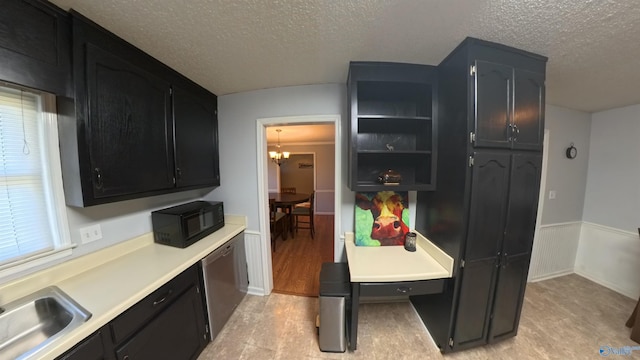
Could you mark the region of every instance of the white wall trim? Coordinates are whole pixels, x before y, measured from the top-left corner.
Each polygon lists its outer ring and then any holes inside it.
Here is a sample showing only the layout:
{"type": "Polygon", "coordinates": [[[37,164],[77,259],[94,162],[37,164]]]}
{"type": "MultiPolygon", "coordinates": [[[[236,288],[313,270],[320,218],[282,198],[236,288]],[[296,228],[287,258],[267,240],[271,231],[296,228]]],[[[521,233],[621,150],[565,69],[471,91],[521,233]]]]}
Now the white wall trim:
{"type": "Polygon", "coordinates": [[[640,273],[640,239],[637,233],[626,231],[584,221],[581,228],[580,241],[574,269],[575,273],[599,284],[631,298],[636,299],[640,296],[640,283],[637,278],[640,273]]]}
{"type": "Polygon", "coordinates": [[[571,222],[566,222],[550,224],[540,225],[540,227],[541,229],[546,228],[552,228],[562,226],[578,225],[582,225],[584,223],[581,221],[573,221],[571,222]]]}
{"type": "MultiPolygon", "coordinates": [[[[267,155],[266,127],[279,125],[313,123],[333,123],[335,127],[335,165],[341,164],[342,151],[341,150],[342,139],[341,124],[341,117],[338,113],[334,115],[316,115],[263,118],[257,119],[256,125],[257,143],[258,198],[260,233],[260,241],[262,245],[262,269],[261,273],[264,280],[264,295],[270,294],[273,288],[273,270],[272,265],[268,212],[268,192],[267,155]]],[[[334,198],[334,204],[336,221],[334,221],[334,238],[336,249],[339,243],[339,240],[341,192],[340,188],[341,182],[341,171],[335,171],[334,180],[334,187],[336,187],[334,198]]]]}
{"type": "Polygon", "coordinates": [[[619,229],[599,224],[590,222],[583,221],[582,224],[591,227],[598,228],[602,230],[626,236],[638,237],[639,234],[637,232],[633,232],[619,229]]]}
{"type": "Polygon", "coordinates": [[[266,295],[264,283],[264,278],[262,274],[263,269],[262,250],[262,234],[259,232],[249,230],[245,230],[245,244],[247,263],[247,267],[249,279],[249,284],[248,293],[254,295],[266,295]]]}
{"type": "Polygon", "coordinates": [[[565,223],[540,226],[535,235],[530,264],[528,280],[532,282],[540,281],[573,273],[580,239],[582,222],[570,222],[565,223]]]}

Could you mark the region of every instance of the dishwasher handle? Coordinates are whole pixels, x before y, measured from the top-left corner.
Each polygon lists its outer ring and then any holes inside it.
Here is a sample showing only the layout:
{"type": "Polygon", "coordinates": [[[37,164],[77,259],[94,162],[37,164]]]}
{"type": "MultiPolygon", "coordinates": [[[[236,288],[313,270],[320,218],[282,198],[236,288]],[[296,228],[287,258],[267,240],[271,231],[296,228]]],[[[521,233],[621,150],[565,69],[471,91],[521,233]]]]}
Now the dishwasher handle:
{"type": "Polygon", "coordinates": [[[236,245],[234,241],[230,241],[219,248],[215,250],[204,258],[202,260],[202,265],[205,266],[211,263],[220,258],[225,257],[234,252],[235,245],[236,245]]]}

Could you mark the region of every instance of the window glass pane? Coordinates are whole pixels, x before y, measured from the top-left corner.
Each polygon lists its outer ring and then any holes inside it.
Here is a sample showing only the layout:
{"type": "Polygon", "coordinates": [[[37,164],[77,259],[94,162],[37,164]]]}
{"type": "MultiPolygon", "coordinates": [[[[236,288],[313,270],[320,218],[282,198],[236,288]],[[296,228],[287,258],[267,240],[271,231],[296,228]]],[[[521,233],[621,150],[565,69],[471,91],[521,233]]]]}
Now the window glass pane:
{"type": "Polygon", "coordinates": [[[40,143],[42,126],[40,126],[39,99],[37,95],[10,88],[0,87],[0,264],[2,264],[53,249],[54,237],[50,229],[44,188],[42,168],[42,153],[40,143]]]}

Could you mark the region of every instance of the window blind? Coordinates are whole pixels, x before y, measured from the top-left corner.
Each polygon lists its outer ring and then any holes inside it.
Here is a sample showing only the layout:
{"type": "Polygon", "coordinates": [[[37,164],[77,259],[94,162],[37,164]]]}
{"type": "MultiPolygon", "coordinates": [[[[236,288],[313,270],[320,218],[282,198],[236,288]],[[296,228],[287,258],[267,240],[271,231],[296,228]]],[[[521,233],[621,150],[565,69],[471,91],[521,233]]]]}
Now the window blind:
{"type": "Polygon", "coordinates": [[[41,143],[44,138],[40,107],[40,96],[31,93],[6,87],[0,87],[0,265],[22,259],[54,248],[55,241],[47,209],[47,198],[43,168],[43,155],[41,143]]]}

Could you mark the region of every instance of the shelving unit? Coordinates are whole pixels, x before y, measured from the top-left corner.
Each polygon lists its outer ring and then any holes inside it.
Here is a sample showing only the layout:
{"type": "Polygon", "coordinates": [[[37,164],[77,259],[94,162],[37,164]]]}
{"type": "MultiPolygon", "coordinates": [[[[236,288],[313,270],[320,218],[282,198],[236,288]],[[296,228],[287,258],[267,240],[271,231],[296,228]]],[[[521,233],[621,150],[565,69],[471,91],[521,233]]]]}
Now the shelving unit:
{"type": "Polygon", "coordinates": [[[435,190],[436,148],[436,105],[437,83],[433,66],[396,63],[364,62],[351,62],[348,82],[350,102],[350,172],[350,188],[355,191],[379,191],[391,189],[403,191],[412,190],[435,190]],[[402,174],[402,183],[395,185],[385,185],[377,181],[379,174],[390,169],[402,174]]]}

